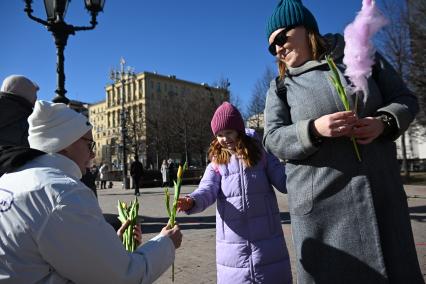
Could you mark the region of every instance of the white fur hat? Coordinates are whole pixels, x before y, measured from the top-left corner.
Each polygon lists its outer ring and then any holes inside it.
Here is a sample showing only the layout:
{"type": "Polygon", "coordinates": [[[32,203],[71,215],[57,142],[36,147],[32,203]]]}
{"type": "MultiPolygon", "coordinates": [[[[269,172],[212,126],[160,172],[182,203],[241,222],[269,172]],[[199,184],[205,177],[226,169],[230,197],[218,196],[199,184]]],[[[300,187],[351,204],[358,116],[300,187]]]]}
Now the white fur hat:
{"type": "Polygon", "coordinates": [[[37,92],[39,89],[38,85],[33,82],[24,76],[20,75],[11,75],[6,77],[3,82],[0,91],[3,92],[13,94],[24,98],[32,104],[34,104],[37,98],[37,92]]]}
{"type": "Polygon", "coordinates": [[[87,117],[69,108],[64,103],[52,103],[44,101],[36,101],[33,112],[28,118],[29,126],[29,135],[28,140],[31,148],[40,150],[49,153],[55,153],[67,147],[85,135],[88,131],[92,129],[92,125],[88,121],[87,117]]]}

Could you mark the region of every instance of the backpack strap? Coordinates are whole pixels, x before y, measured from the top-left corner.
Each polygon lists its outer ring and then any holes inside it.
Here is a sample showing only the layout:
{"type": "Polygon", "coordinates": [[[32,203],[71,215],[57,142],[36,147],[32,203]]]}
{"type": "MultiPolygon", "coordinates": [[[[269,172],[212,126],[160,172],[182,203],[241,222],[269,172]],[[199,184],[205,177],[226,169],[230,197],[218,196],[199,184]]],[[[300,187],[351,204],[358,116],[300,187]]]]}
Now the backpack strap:
{"type": "Polygon", "coordinates": [[[281,80],[279,76],[275,78],[277,90],[276,92],[278,97],[279,97],[288,108],[290,108],[287,101],[287,89],[285,85],[285,78],[282,79],[281,80]]]}

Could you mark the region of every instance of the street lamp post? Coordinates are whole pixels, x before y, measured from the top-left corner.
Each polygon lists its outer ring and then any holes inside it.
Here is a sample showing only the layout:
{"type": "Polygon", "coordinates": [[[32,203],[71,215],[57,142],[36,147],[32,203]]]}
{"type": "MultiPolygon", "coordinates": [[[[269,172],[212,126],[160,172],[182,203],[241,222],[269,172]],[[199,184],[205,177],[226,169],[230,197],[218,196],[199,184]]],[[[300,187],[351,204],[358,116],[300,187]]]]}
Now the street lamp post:
{"type": "Polygon", "coordinates": [[[124,57],[120,59],[121,70],[117,71],[111,70],[110,78],[116,83],[114,84],[121,83],[121,106],[120,119],[121,133],[122,145],[121,149],[122,153],[122,159],[123,165],[122,169],[123,179],[123,188],[128,190],[129,186],[127,176],[127,161],[126,138],[126,134],[127,130],[126,123],[125,98],[126,98],[124,90],[125,90],[125,85],[134,81],[136,77],[135,73],[133,72],[132,68],[128,67],[126,72],[124,67],[125,63],[124,57]]]}
{"type": "Polygon", "coordinates": [[[58,102],[68,104],[69,100],[66,96],[64,66],[64,51],[67,41],[69,35],[74,35],[76,31],[89,30],[94,29],[97,24],[96,18],[98,13],[103,10],[105,0],[85,0],[85,7],[91,14],[90,26],[75,26],[67,24],[64,20],[69,2],[71,0],[44,0],[44,3],[47,16],[47,20],[43,20],[32,15],[32,0],[25,0],[26,6],[24,10],[27,14],[29,18],[47,27],[48,30],[53,34],[57,51],[57,84],[56,95],[53,99],[53,102],[58,102]]]}

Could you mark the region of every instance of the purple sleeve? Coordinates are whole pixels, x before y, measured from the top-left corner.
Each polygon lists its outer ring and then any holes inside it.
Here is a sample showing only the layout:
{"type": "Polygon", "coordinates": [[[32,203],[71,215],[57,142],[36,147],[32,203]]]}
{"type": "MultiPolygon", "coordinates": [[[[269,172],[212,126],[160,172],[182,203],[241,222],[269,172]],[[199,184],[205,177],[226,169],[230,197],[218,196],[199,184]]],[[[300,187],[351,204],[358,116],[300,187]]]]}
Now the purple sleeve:
{"type": "Polygon", "coordinates": [[[286,177],[284,165],[273,155],[269,153],[266,153],[266,172],[270,182],[276,189],[282,193],[287,193],[286,182],[286,177]]]}
{"type": "Polygon", "coordinates": [[[221,176],[219,172],[213,168],[211,162],[207,167],[203,176],[197,189],[189,195],[195,202],[194,206],[189,210],[184,213],[192,214],[201,212],[211,205],[216,201],[217,195],[220,189],[221,185],[221,176]]]}

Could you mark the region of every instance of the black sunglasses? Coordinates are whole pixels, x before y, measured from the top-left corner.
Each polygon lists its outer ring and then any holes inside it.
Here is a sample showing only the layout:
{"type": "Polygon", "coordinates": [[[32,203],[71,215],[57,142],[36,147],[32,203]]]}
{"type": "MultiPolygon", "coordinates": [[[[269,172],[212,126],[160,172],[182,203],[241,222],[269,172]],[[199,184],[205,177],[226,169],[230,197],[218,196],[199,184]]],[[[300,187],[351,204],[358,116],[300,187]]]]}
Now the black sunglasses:
{"type": "Polygon", "coordinates": [[[286,34],[287,34],[287,32],[296,27],[293,26],[291,26],[284,28],[274,39],[274,40],[270,45],[268,49],[270,53],[274,56],[278,55],[277,54],[276,50],[276,46],[280,46],[281,47],[287,42],[288,38],[286,34]]]}
{"type": "Polygon", "coordinates": [[[92,151],[93,153],[94,148],[95,150],[96,142],[90,139],[84,137],[80,138],[82,139],[89,142],[88,146],[91,153],[92,151]]]}

